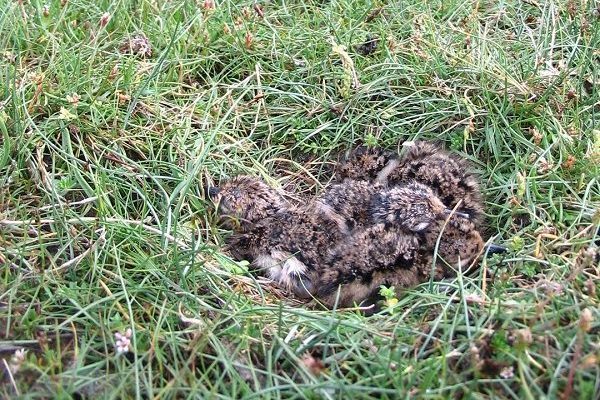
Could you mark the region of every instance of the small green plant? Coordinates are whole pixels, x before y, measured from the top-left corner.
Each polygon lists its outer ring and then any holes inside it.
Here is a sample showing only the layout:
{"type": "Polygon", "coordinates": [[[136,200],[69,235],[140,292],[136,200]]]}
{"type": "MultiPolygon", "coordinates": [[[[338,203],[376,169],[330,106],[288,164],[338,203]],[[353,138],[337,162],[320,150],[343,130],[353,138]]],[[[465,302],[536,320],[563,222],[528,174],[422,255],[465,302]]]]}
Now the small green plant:
{"type": "Polygon", "coordinates": [[[370,133],[366,135],[364,139],[364,143],[369,147],[373,147],[377,146],[378,142],[377,138],[371,133],[370,133]]]}
{"type": "Polygon", "coordinates": [[[513,252],[517,252],[521,251],[524,247],[525,243],[524,239],[520,236],[516,235],[511,238],[511,239],[509,243],[509,249],[513,252]]]}
{"type": "Polygon", "coordinates": [[[388,308],[389,312],[390,311],[397,305],[399,300],[398,300],[396,292],[394,286],[389,287],[389,288],[383,285],[380,288],[379,294],[384,298],[384,303],[388,308]]]}

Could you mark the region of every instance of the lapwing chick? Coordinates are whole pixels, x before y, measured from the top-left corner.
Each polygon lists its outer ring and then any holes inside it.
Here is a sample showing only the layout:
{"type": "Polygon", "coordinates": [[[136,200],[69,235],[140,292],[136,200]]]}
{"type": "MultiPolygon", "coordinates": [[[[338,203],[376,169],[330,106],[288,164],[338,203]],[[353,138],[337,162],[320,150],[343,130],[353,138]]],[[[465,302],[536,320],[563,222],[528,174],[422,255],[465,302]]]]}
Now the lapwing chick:
{"type": "Polygon", "coordinates": [[[217,212],[220,218],[220,225],[226,229],[231,229],[239,232],[243,232],[249,229],[258,222],[268,217],[271,217],[281,212],[288,210],[290,206],[282,196],[260,179],[251,176],[241,175],[223,183],[220,187],[210,187],[207,189],[208,195],[217,208],[217,212]]]}
{"type": "Polygon", "coordinates": [[[447,207],[453,208],[460,202],[457,210],[469,215],[474,221],[478,222],[483,214],[483,201],[478,181],[469,163],[458,155],[450,153],[434,143],[425,141],[404,142],[405,153],[401,156],[393,152],[383,149],[360,146],[350,153],[349,157],[338,165],[335,177],[338,182],[350,179],[371,181],[390,187],[400,185],[413,180],[424,184],[430,187],[447,207]]]}
{"type": "MultiPolygon", "coordinates": [[[[420,277],[418,266],[418,253],[427,246],[425,233],[431,225],[437,227],[439,222],[448,217],[448,210],[429,187],[416,182],[411,182],[405,185],[387,189],[380,189],[374,192],[366,189],[361,191],[361,197],[367,197],[371,200],[360,202],[367,203],[365,223],[352,231],[351,235],[332,248],[324,264],[316,265],[311,277],[313,283],[318,281],[319,284],[314,286],[315,296],[329,306],[348,306],[372,297],[383,284],[404,288],[418,284],[420,277]]],[[[341,188],[352,188],[351,181],[345,181],[341,188]]]]}
{"type": "Polygon", "coordinates": [[[456,276],[457,270],[471,266],[483,252],[484,242],[476,226],[469,214],[453,210],[446,206],[431,187],[415,181],[400,186],[396,186],[378,193],[372,202],[372,213],[374,222],[383,222],[390,226],[400,227],[404,233],[413,233],[418,237],[419,249],[413,258],[414,262],[412,266],[416,269],[417,278],[420,282],[429,280],[433,274],[434,279],[456,276]],[[432,268],[435,259],[436,269],[432,268]]]}
{"type": "Polygon", "coordinates": [[[319,284],[313,284],[313,295],[328,307],[348,307],[365,302],[377,295],[380,286],[390,284],[400,288],[412,287],[419,283],[419,275],[415,265],[419,248],[419,241],[416,235],[404,233],[400,228],[388,228],[382,223],[357,230],[346,240],[333,247],[324,264],[318,266],[310,275],[311,281],[319,284]]]}
{"type": "MultiPolygon", "coordinates": [[[[409,232],[421,232],[426,230],[432,223],[444,219],[452,213],[452,210],[446,207],[443,202],[439,199],[431,188],[419,182],[412,181],[405,184],[399,185],[376,193],[371,202],[370,209],[371,218],[374,223],[383,223],[389,226],[397,226],[409,232]]],[[[464,216],[466,214],[459,213],[464,216]]]]}
{"type": "Polygon", "coordinates": [[[459,270],[464,272],[472,266],[476,266],[476,261],[484,252],[484,242],[474,223],[464,218],[452,215],[446,221],[437,221],[422,233],[422,246],[416,257],[416,264],[419,274],[419,281],[427,281],[432,278],[437,280],[456,276],[459,270]]]}
{"type": "Polygon", "coordinates": [[[382,285],[389,287],[393,286],[399,292],[418,285],[431,279],[438,280],[457,276],[458,271],[464,271],[473,264],[483,251],[483,240],[476,229],[465,232],[457,225],[448,225],[439,239],[439,246],[430,247],[430,237],[434,237],[436,233],[423,232],[411,234],[399,229],[380,223],[355,232],[348,240],[335,248],[324,265],[308,273],[308,280],[312,282],[313,295],[327,306],[348,307],[355,305],[369,306],[379,299],[379,290],[382,285]]]}
{"type": "Polygon", "coordinates": [[[374,197],[383,187],[368,181],[348,179],[342,182],[334,184],[330,186],[321,194],[317,198],[315,202],[316,206],[316,210],[329,219],[334,220],[342,231],[349,233],[353,230],[371,224],[370,206],[374,197]]]}
{"type": "Polygon", "coordinates": [[[398,164],[387,176],[387,184],[391,186],[397,185],[410,180],[415,180],[432,188],[443,203],[450,208],[458,207],[458,211],[468,214],[473,221],[479,221],[483,213],[483,202],[478,180],[469,163],[464,159],[443,149],[434,143],[423,141],[417,141],[409,145],[403,146],[407,149],[400,159],[398,164]]]}
{"type": "MultiPolygon", "coordinates": [[[[332,215],[331,219],[336,219],[341,229],[349,232],[354,229],[374,224],[381,223],[388,225],[396,225],[410,232],[415,232],[423,230],[433,221],[445,218],[454,212],[444,205],[429,187],[417,182],[412,182],[388,189],[376,182],[362,181],[348,179],[341,183],[334,184],[325,190],[316,200],[317,208],[326,215],[332,215]]],[[[466,214],[459,212],[453,213],[469,218],[466,214]]]]}
{"type": "Polygon", "coordinates": [[[235,260],[248,259],[255,268],[265,272],[268,277],[301,297],[308,297],[312,291],[313,285],[307,274],[323,263],[324,256],[333,243],[337,243],[347,234],[339,228],[336,217],[330,213],[325,213],[317,204],[311,203],[298,207],[288,204],[282,196],[260,179],[248,176],[240,176],[227,181],[217,188],[208,189],[211,199],[215,203],[222,228],[234,230],[227,240],[227,248],[235,260]]]}

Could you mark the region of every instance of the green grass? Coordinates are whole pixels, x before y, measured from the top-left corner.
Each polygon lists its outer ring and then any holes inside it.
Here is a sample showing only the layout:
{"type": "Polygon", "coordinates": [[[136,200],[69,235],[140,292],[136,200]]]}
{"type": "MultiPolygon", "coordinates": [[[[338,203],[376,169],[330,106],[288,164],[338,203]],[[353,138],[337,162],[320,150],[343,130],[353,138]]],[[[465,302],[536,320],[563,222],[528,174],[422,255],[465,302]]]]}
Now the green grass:
{"type": "Polygon", "coordinates": [[[203,10],[204,1],[33,1],[0,3],[0,397],[38,398],[428,398],[598,398],[600,394],[600,333],[598,248],[600,213],[600,33],[599,2],[590,1],[373,1],[261,1],[259,12],[252,1],[218,1],[215,10],[203,10]],[[356,310],[327,311],[298,303],[260,277],[253,277],[221,252],[222,237],[201,187],[242,172],[263,176],[295,199],[316,194],[328,181],[331,166],[340,152],[364,141],[394,149],[400,142],[417,138],[438,140],[471,160],[480,172],[488,206],[487,234],[513,249],[506,257],[486,260],[479,274],[405,291],[394,309],[367,318],[356,310]],[[120,52],[122,41],[140,32],[148,37],[154,54],[148,59],[120,52]],[[114,334],[132,328],[132,352],[116,355],[114,334]],[[369,35],[380,38],[374,54],[362,55],[355,50],[369,35]],[[331,47],[345,45],[360,85],[352,86],[352,70],[331,47]],[[23,362],[14,361],[15,350],[27,349],[23,362]],[[105,11],[111,18],[105,27],[100,22],[105,11]]]}

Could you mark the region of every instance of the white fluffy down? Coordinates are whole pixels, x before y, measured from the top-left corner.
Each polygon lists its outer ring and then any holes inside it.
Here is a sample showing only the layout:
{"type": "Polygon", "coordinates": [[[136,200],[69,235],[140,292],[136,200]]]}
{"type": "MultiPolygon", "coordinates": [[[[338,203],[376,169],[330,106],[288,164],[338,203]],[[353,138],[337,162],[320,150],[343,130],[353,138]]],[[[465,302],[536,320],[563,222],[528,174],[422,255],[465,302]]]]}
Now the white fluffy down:
{"type": "Polygon", "coordinates": [[[288,289],[296,286],[296,282],[300,279],[307,269],[306,265],[299,261],[296,257],[289,253],[280,251],[271,251],[270,254],[261,254],[255,259],[254,263],[258,268],[266,270],[269,278],[277,282],[288,289]]]}

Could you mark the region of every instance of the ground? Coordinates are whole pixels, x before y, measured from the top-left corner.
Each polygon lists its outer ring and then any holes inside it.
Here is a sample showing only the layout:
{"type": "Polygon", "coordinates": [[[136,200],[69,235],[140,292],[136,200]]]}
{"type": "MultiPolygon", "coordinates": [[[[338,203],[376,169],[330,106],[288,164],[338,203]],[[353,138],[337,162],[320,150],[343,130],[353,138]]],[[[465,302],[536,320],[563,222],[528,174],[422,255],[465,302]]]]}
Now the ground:
{"type": "Polygon", "coordinates": [[[0,397],[59,398],[429,398],[600,398],[598,225],[600,220],[600,3],[592,0],[468,1],[267,1],[33,0],[1,2],[0,18],[0,397]],[[360,143],[396,149],[399,143],[418,138],[436,140],[474,162],[486,194],[486,235],[511,249],[506,256],[485,260],[479,273],[443,283],[432,282],[395,296],[387,290],[389,308],[369,318],[357,310],[328,311],[296,301],[222,252],[223,232],[218,229],[202,188],[239,172],[262,176],[293,200],[316,194],[329,180],[331,167],[341,153],[360,143]]]}

